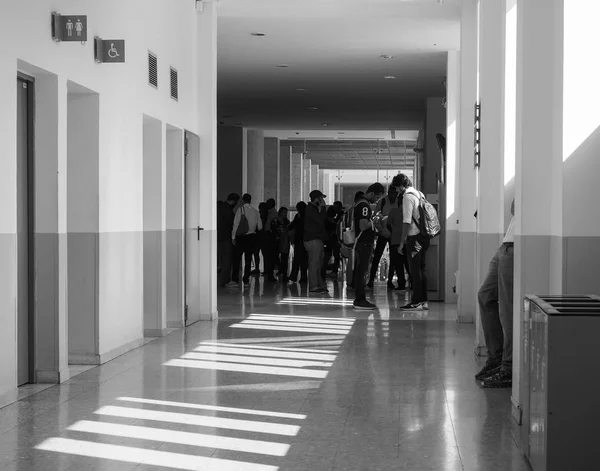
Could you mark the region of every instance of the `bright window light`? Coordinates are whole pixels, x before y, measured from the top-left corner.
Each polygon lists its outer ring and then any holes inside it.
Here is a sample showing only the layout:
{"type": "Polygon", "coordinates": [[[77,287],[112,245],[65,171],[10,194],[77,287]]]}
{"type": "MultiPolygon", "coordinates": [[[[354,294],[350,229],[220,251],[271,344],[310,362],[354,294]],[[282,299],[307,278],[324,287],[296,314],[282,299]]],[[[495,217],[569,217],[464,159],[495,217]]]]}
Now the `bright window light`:
{"type": "Polygon", "coordinates": [[[143,409],[129,408],[114,406],[104,406],[97,410],[94,414],[126,418],[164,422],[215,428],[219,428],[251,432],[290,436],[296,436],[300,428],[299,426],[273,423],[224,418],[218,417],[158,411],[143,409]]]}
{"type": "Polygon", "coordinates": [[[353,322],[337,322],[329,320],[313,319],[306,319],[295,317],[279,317],[260,315],[251,315],[248,319],[255,320],[265,320],[275,322],[305,322],[308,324],[318,324],[337,325],[341,327],[345,327],[350,328],[353,324],[353,322]]]}
{"type": "Polygon", "coordinates": [[[293,414],[276,412],[259,410],[234,408],[210,405],[199,404],[169,401],[129,397],[120,397],[116,400],[138,403],[147,404],[161,405],[173,407],[177,407],[191,409],[206,410],[244,414],[293,419],[301,420],[306,419],[306,415],[298,414],[293,414]]]}
{"type": "Polygon", "coordinates": [[[275,337],[252,338],[224,339],[220,340],[221,343],[240,344],[272,343],[289,342],[312,340],[340,340],[346,337],[342,334],[338,334],[335,336],[327,336],[321,335],[307,336],[275,337]]]}
{"type": "Polygon", "coordinates": [[[334,361],[336,357],[335,355],[312,353],[290,352],[281,351],[261,350],[256,349],[248,350],[236,348],[212,346],[200,346],[193,351],[198,352],[207,352],[239,355],[265,357],[285,358],[311,360],[324,361],[334,361]]]}
{"type": "Polygon", "coordinates": [[[272,326],[299,327],[316,328],[320,328],[335,329],[342,333],[346,333],[350,331],[350,327],[340,326],[328,324],[329,325],[323,325],[298,322],[299,323],[289,322],[281,322],[249,319],[241,322],[241,324],[263,325],[272,326]]]}
{"type": "Polygon", "coordinates": [[[249,373],[253,373],[273,375],[284,376],[290,376],[322,379],[327,377],[327,371],[303,369],[297,368],[271,367],[266,366],[250,365],[227,363],[198,361],[177,359],[164,363],[165,366],[173,366],[187,368],[207,369],[212,370],[249,373]]]}
{"type": "Polygon", "coordinates": [[[211,361],[245,364],[279,366],[300,368],[309,367],[332,367],[332,362],[323,362],[311,360],[286,359],[276,358],[253,357],[236,355],[230,355],[219,353],[208,353],[195,352],[182,355],[181,358],[185,359],[211,361]]]}
{"type": "Polygon", "coordinates": [[[36,449],[47,451],[71,454],[95,458],[157,466],[175,469],[195,471],[200,469],[204,471],[278,471],[279,467],[244,462],[198,456],[117,445],[113,445],[62,438],[50,438],[36,447],[36,449]]]}
{"type": "MultiPolygon", "coordinates": [[[[310,346],[314,347],[315,346],[321,346],[338,347],[342,345],[344,341],[321,341],[323,342],[315,341],[303,342],[302,345],[310,346]]],[[[279,344],[285,346],[292,346],[298,344],[290,343],[279,344]]],[[[322,352],[338,353],[337,351],[321,350],[322,352]]],[[[316,352],[320,350],[311,350],[307,349],[306,351],[316,352]]],[[[300,348],[296,350],[301,350],[300,348]]]]}
{"type": "Polygon", "coordinates": [[[319,389],[323,381],[312,381],[307,381],[276,382],[268,383],[245,384],[233,385],[212,386],[193,388],[186,388],[186,391],[256,391],[289,391],[298,390],[319,389]]]}
{"type": "Polygon", "coordinates": [[[278,302],[278,304],[294,304],[298,303],[315,305],[336,306],[349,306],[353,305],[353,301],[335,301],[323,299],[322,300],[318,299],[301,298],[299,299],[284,299],[278,302]]]}
{"type": "MultiPolygon", "coordinates": [[[[244,351],[253,350],[270,350],[274,352],[290,352],[313,353],[329,353],[337,355],[337,351],[326,352],[319,350],[313,350],[302,348],[285,348],[282,343],[277,346],[247,345],[242,344],[240,345],[206,341],[199,345],[202,346],[212,346],[226,348],[238,348],[244,351]]],[[[287,344],[291,347],[299,345],[305,346],[308,342],[291,342],[287,344]]],[[[331,340],[332,344],[339,343],[339,344],[343,343],[343,340],[331,340]]]]}
{"type": "Polygon", "coordinates": [[[281,443],[225,437],[214,435],[201,434],[179,431],[102,422],[86,421],[80,421],[67,428],[67,430],[120,437],[146,440],[169,443],[227,450],[277,456],[286,456],[291,445],[281,443]]]}
{"type": "Polygon", "coordinates": [[[234,328],[240,328],[256,330],[280,331],[291,332],[323,333],[326,334],[338,334],[341,332],[339,330],[327,329],[307,328],[297,327],[275,326],[264,325],[256,324],[236,324],[229,327],[234,328]]]}

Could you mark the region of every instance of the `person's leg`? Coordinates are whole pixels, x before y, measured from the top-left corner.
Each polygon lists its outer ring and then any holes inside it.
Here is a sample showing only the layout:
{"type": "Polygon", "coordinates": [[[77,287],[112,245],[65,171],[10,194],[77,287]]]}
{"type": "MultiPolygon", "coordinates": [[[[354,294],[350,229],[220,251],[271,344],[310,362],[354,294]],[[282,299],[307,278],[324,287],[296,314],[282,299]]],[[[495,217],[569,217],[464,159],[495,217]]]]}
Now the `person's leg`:
{"type": "Polygon", "coordinates": [[[241,262],[243,253],[243,250],[241,246],[240,237],[236,237],[236,244],[233,249],[232,273],[231,277],[233,282],[239,283],[239,278],[241,266],[241,262]]]}
{"type": "Polygon", "coordinates": [[[513,345],[513,297],[514,269],[514,248],[503,246],[500,250],[499,259],[498,280],[499,319],[502,326],[503,336],[502,361],[502,370],[512,373],[513,345]]]}
{"type": "Polygon", "coordinates": [[[245,259],[244,275],[243,279],[244,283],[248,283],[251,271],[252,257],[255,252],[255,248],[256,244],[255,235],[251,234],[243,237],[243,247],[245,259]]]}
{"type": "Polygon", "coordinates": [[[426,263],[427,257],[427,253],[430,246],[430,239],[423,239],[419,241],[422,247],[420,254],[420,263],[421,285],[421,299],[425,302],[429,301],[428,300],[427,275],[427,268],[426,263]]]}
{"type": "MultiPolygon", "coordinates": [[[[402,274],[402,285],[399,284],[403,289],[406,285],[407,281],[404,274],[406,271],[406,275],[408,275],[408,285],[412,290],[412,279],[411,270],[408,258],[408,249],[407,244],[405,244],[403,253],[400,255],[400,259],[404,268],[401,272],[402,274]]],[[[400,274],[399,277],[400,280],[400,274]]]]}
{"type": "Polygon", "coordinates": [[[286,252],[282,252],[280,255],[280,259],[279,276],[282,277],[282,281],[287,281],[288,279],[289,261],[289,252],[285,253],[286,252]]]}
{"type": "Polygon", "coordinates": [[[232,243],[230,239],[218,243],[221,247],[221,285],[224,286],[231,281],[231,273],[233,253],[234,248],[232,243]]]}
{"type": "Polygon", "coordinates": [[[319,289],[319,284],[318,280],[320,272],[321,266],[319,263],[319,258],[315,239],[304,243],[305,248],[308,254],[308,273],[309,291],[313,291],[319,289]]]}
{"type": "Polygon", "coordinates": [[[338,273],[340,268],[341,260],[340,243],[336,240],[337,241],[333,244],[333,248],[332,251],[334,259],[334,263],[332,269],[333,273],[337,276],[338,273]]]}
{"type": "Polygon", "coordinates": [[[355,294],[355,302],[365,300],[366,298],[365,291],[369,275],[369,268],[371,260],[372,250],[372,244],[364,244],[359,242],[356,246],[355,251],[355,257],[356,257],[354,278],[355,294]]]}
{"type": "Polygon", "coordinates": [[[266,279],[270,280],[274,280],[274,264],[276,256],[277,246],[275,237],[272,232],[265,232],[263,242],[264,271],[264,275],[266,279]]]}
{"type": "Polygon", "coordinates": [[[322,276],[322,268],[324,265],[326,263],[325,258],[325,250],[323,241],[318,240],[316,245],[317,249],[317,254],[319,267],[321,268],[318,272],[318,284],[319,288],[323,289],[327,289],[326,284],[324,280],[324,276],[322,276]]]}
{"type": "Polygon", "coordinates": [[[331,257],[333,252],[331,247],[328,243],[328,245],[324,246],[324,250],[323,261],[321,271],[321,278],[325,279],[326,277],[329,261],[331,257]]]}
{"type": "Polygon", "coordinates": [[[413,290],[410,304],[414,305],[426,301],[422,298],[423,284],[421,268],[422,264],[421,255],[421,247],[417,237],[409,237],[407,243],[407,255],[412,275],[413,290]]]}
{"type": "Polygon", "coordinates": [[[484,337],[488,353],[488,361],[495,364],[500,364],[502,360],[504,340],[503,329],[500,319],[498,302],[499,260],[499,252],[504,249],[502,247],[491,260],[487,274],[478,292],[478,300],[484,337]]]}
{"type": "Polygon", "coordinates": [[[308,281],[308,269],[309,271],[308,253],[303,245],[302,257],[301,255],[300,264],[300,280],[298,280],[302,283],[307,283],[308,281]]]}
{"type": "Polygon", "coordinates": [[[379,264],[388,241],[382,236],[378,236],[372,265],[371,267],[369,280],[368,284],[371,285],[374,283],[379,264]]]}
{"type": "MultiPolygon", "coordinates": [[[[391,270],[395,270],[398,275],[398,286],[403,288],[405,283],[404,278],[402,275],[403,271],[402,265],[401,256],[398,252],[399,245],[390,245],[390,273],[394,272],[391,270]]],[[[390,284],[392,279],[390,276],[389,280],[390,284]]]]}
{"type": "Polygon", "coordinates": [[[293,252],[292,265],[291,272],[289,277],[290,281],[296,282],[298,279],[298,275],[300,267],[300,245],[303,249],[303,243],[295,243],[293,247],[293,252]]]}

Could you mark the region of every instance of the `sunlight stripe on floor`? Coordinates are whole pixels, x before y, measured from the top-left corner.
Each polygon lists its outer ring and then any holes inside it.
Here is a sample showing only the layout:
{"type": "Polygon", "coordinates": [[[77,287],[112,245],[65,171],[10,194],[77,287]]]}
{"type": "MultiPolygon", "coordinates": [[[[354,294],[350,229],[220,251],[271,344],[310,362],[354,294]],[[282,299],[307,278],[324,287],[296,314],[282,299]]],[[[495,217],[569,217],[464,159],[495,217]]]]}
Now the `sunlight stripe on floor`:
{"type": "MultiPolygon", "coordinates": [[[[320,353],[318,354],[327,353],[337,355],[339,351],[335,350],[332,350],[328,352],[320,350],[312,350],[305,348],[290,348],[297,345],[299,346],[303,346],[308,342],[288,342],[284,341],[280,344],[267,346],[263,345],[241,344],[233,344],[214,341],[205,341],[198,345],[201,346],[208,346],[226,348],[237,348],[246,350],[246,351],[255,349],[260,350],[269,350],[275,352],[284,352],[307,353],[320,353]],[[288,347],[283,347],[284,343],[290,346],[288,347]]],[[[344,340],[340,339],[341,340],[329,341],[334,345],[341,345],[344,340]]]]}
{"type": "Polygon", "coordinates": [[[116,399],[122,401],[146,404],[163,405],[167,406],[201,410],[205,410],[234,413],[272,417],[302,420],[306,419],[306,415],[300,414],[295,414],[276,412],[260,410],[236,408],[201,404],[180,402],[174,401],[158,400],[142,398],[128,397],[120,397],[116,399]]]}
{"type": "Polygon", "coordinates": [[[219,339],[219,342],[235,344],[251,344],[274,343],[278,343],[283,341],[290,342],[310,340],[343,340],[346,336],[343,334],[339,334],[335,335],[314,335],[310,336],[306,335],[297,336],[279,337],[246,338],[230,339],[219,339]]]}
{"type": "Polygon", "coordinates": [[[274,456],[285,456],[289,450],[290,445],[281,443],[227,437],[171,430],[103,422],[85,421],[78,421],[66,430],[81,432],[152,441],[226,450],[253,453],[274,456]]]}
{"type": "Polygon", "coordinates": [[[282,331],[287,332],[302,332],[313,333],[336,334],[345,335],[349,332],[340,332],[339,330],[325,329],[308,328],[298,327],[288,327],[281,325],[276,325],[272,326],[266,325],[261,325],[246,323],[248,324],[235,324],[229,327],[234,328],[240,328],[256,330],[282,331]]]}
{"type": "Polygon", "coordinates": [[[215,428],[219,428],[269,434],[292,436],[296,436],[301,427],[295,425],[291,425],[274,423],[225,418],[210,416],[177,413],[115,406],[104,406],[94,412],[94,414],[135,419],[184,424],[215,428]]]}
{"type": "Polygon", "coordinates": [[[324,361],[334,361],[337,355],[327,354],[311,353],[293,352],[273,350],[255,349],[247,349],[236,347],[225,347],[209,345],[203,345],[194,349],[195,352],[209,352],[234,354],[250,356],[283,358],[298,359],[324,361]]]}
{"type": "Polygon", "coordinates": [[[278,366],[298,368],[313,367],[331,367],[333,363],[311,360],[301,360],[297,359],[248,356],[244,353],[239,355],[229,355],[222,352],[205,353],[199,352],[190,352],[179,356],[183,359],[223,362],[233,363],[261,365],[278,366]]]}
{"type": "Polygon", "coordinates": [[[193,471],[201,470],[206,471],[278,471],[279,467],[246,462],[228,460],[154,450],[116,445],[105,444],[64,438],[51,438],[35,447],[40,450],[63,453],[115,461],[119,461],[131,463],[137,463],[154,466],[159,466],[174,469],[193,471]]]}
{"type": "Polygon", "coordinates": [[[297,368],[274,367],[253,365],[199,361],[193,360],[174,359],[164,363],[164,366],[172,366],[186,368],[207,369],[212,370],[236,372],[265,374],[268,375],[289,376],[311,378],[326,378],[328,372],[324,370],[313,370],[297,368]]]}
{"type": "Polygon", "coordinates": [[[275,319],[289,319],[323,321],[333,323],[337,323],[347,325],[351,325],[355,323],[356,319],[352,318],[335,318],[315,316],[300,316],[284,314],[280,314],[276,315],[272,314],[268,314],[254,313],[249,316],[258,316],[267,317],[275,319]]]}
{"type": "Polygon", "coordinates": [[[350,332],[351,328],[350,326],[346,327],[347,326],[330,325],[312,324],[304,322],[288,322],[272,320],[267,320],[255,319],[251,317],[248,319],[241,322],[241,324],[266,325],[270,325],[290,327],[303,327],[319,329],[325,328],[326,329],[334,329],[344,334],[350,332]]]}

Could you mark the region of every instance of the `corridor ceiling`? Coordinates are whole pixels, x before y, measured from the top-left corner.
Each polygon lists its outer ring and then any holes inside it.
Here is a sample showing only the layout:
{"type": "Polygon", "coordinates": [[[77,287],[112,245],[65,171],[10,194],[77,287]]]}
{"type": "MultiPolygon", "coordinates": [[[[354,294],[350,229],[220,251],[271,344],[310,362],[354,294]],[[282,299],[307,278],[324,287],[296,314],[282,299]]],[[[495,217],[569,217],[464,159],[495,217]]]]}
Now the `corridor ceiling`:
{"type": "Polygon", "coordinates": [[[425,97],[445,96],[446,51],[459,49],[460,32],[459,28],[460,0],[219,0],[218,71],[219,120],[227,125],[241,125],[248,128],[273,130],[418,130],[423,126],[425,97]],[[250,33],[265,33],[255,37],[250,33]],[[397,79],[384,79],[392,75],[397,79]],[[394,56],[387,60],[383,55],[394,56]]]}

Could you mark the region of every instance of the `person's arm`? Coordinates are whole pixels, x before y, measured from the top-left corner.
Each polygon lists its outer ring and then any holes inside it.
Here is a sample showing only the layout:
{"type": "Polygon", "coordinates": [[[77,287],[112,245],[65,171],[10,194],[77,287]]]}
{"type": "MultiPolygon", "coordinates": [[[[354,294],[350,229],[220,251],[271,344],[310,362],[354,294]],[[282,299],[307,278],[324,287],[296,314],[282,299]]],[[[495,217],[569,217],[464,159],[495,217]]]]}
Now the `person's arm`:
{"type": "Polygon", "coordinates": [[[257,229],[258,231],[262,231],[263,228],[262,219],[260,216],[260,213],[257,212],[256,216],[258,216],[257,221],[257,229]]]}
{"type": "Polygon", "coordinates": [[[403,205],[402,207],[403,217],[402,234],[399,248],[397,249],[401,255],[403,252],[403,248],[406,242],[408,235],[408,233],[411,227],[414,208],[415,203],[413,199],[405,195],[403,199],[403,205]]]}
{"type": "Polygon", "coordinates": [[[241,208],[238,208],[235,214],[232,232],[232,240],[235,245],[236,237],[236,233],[239,226],[240,221],[241,217],[241,208]]]}

